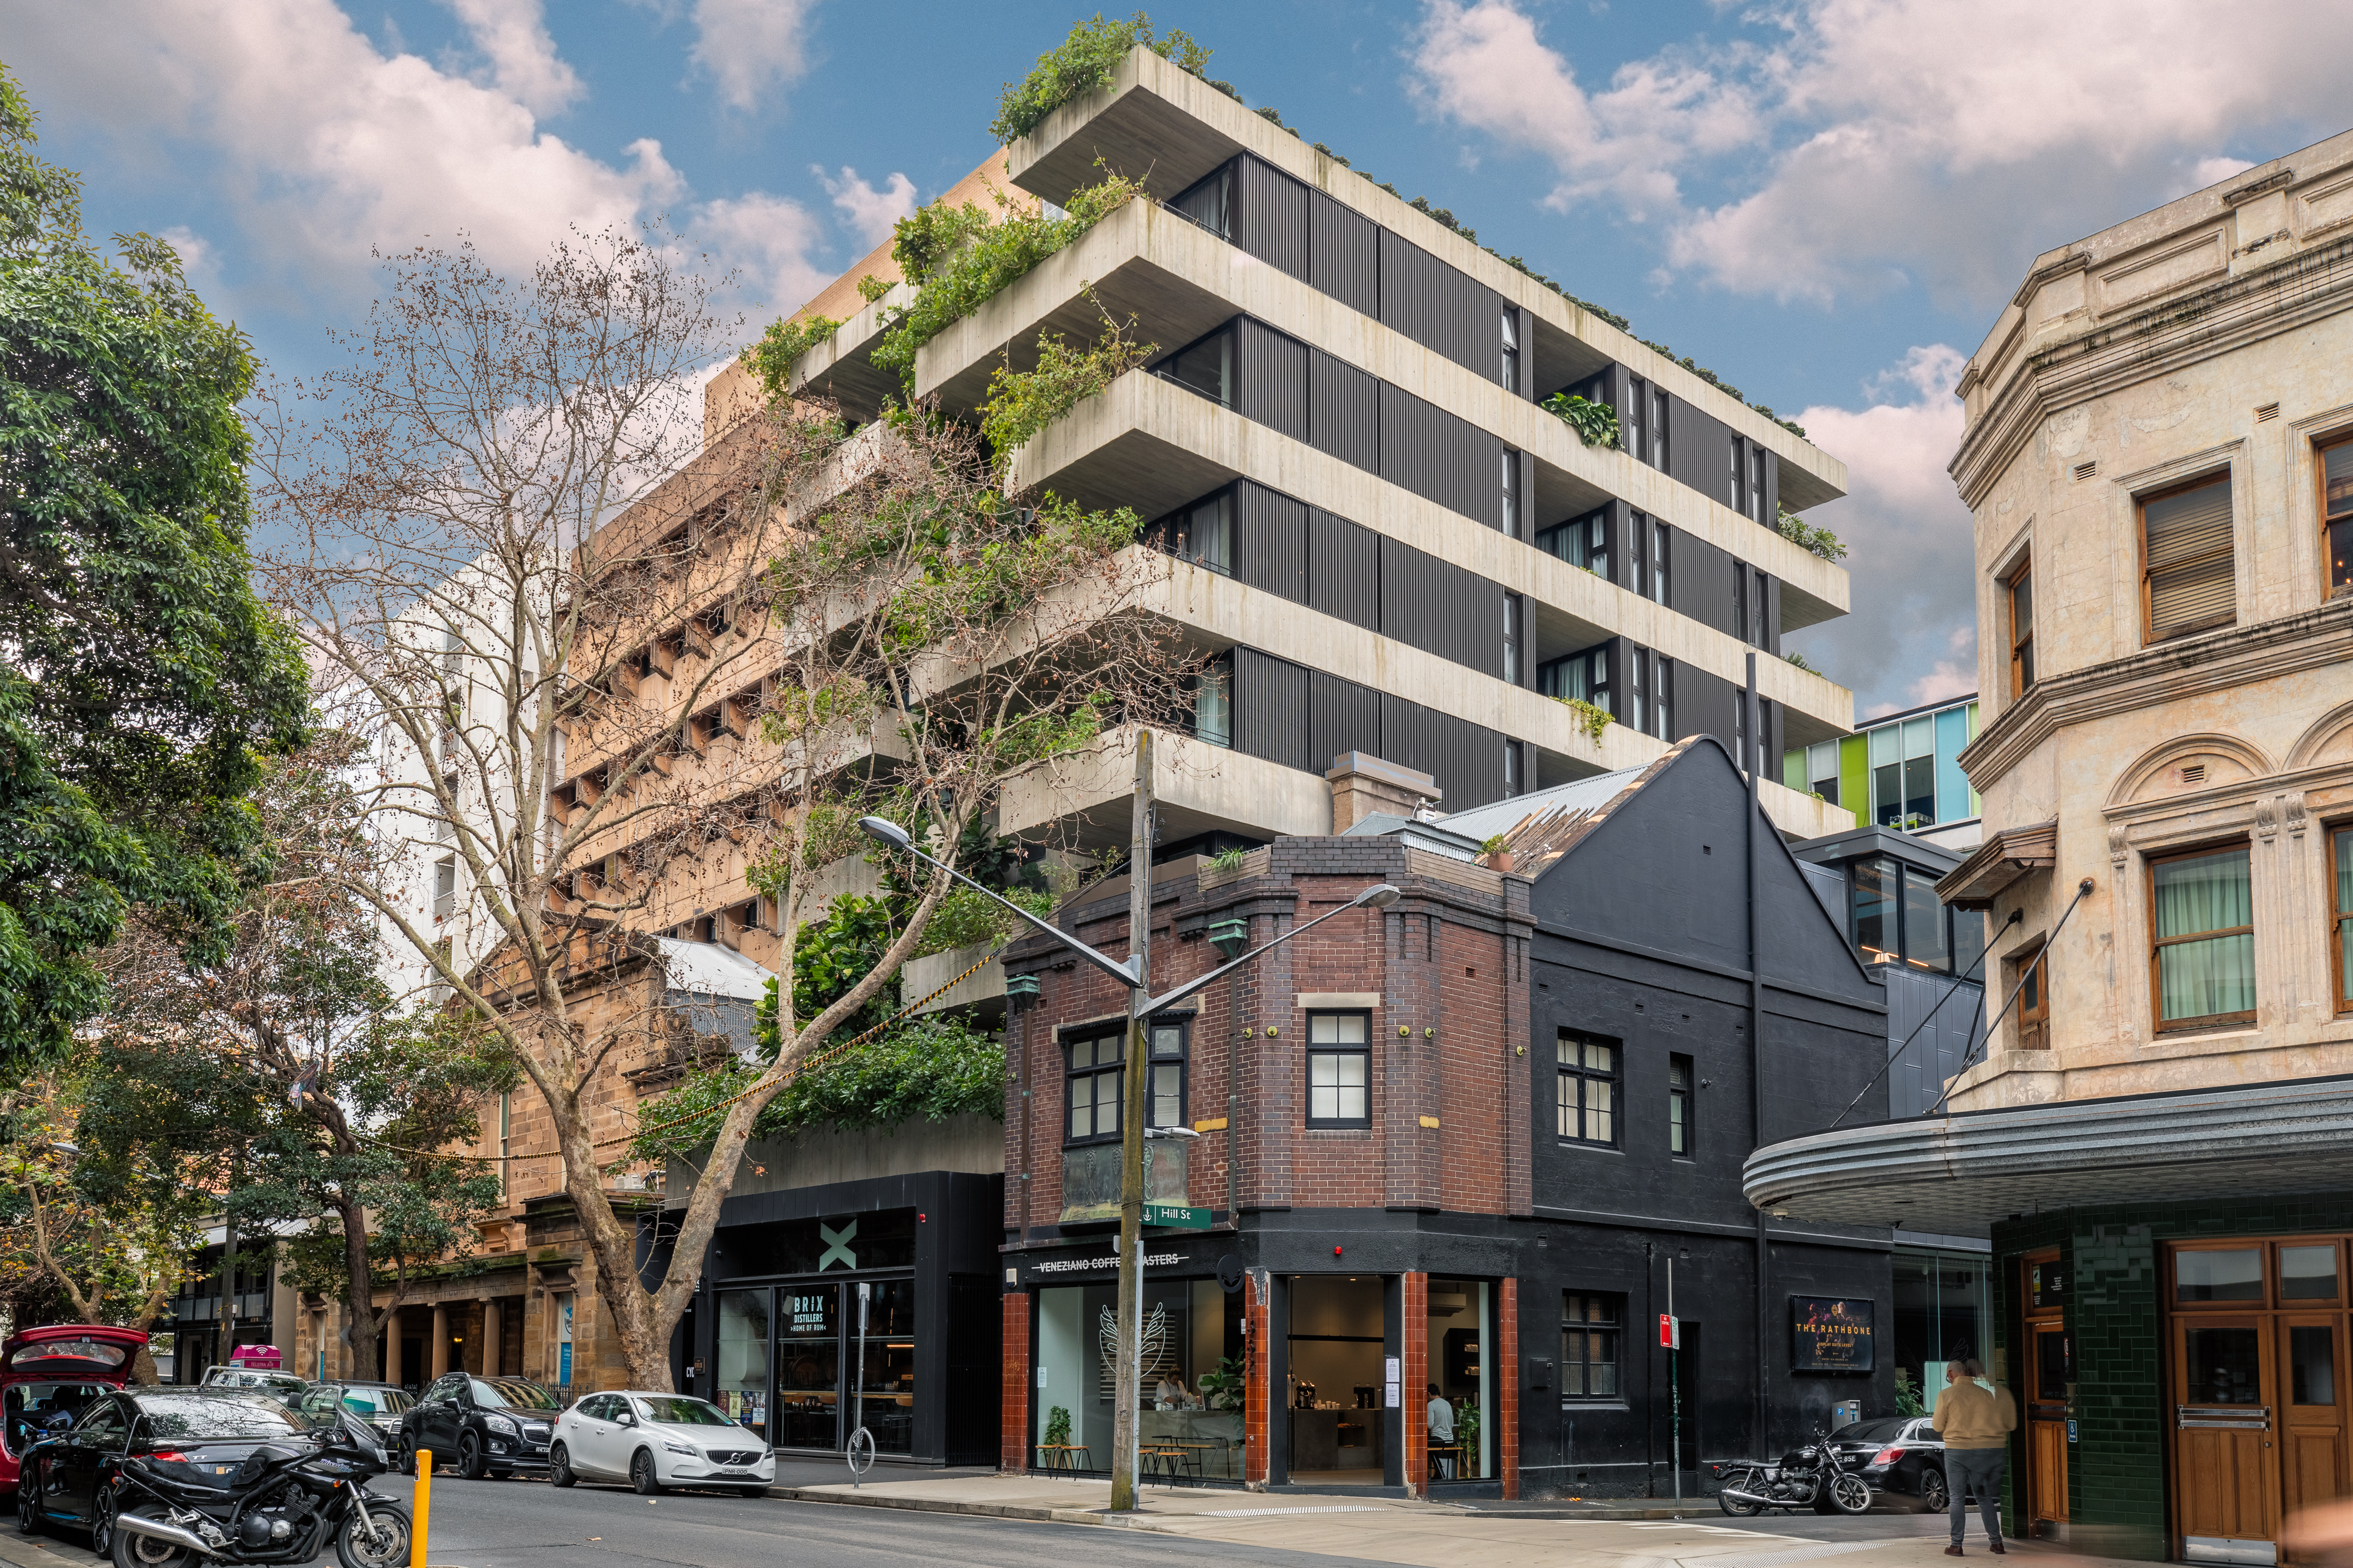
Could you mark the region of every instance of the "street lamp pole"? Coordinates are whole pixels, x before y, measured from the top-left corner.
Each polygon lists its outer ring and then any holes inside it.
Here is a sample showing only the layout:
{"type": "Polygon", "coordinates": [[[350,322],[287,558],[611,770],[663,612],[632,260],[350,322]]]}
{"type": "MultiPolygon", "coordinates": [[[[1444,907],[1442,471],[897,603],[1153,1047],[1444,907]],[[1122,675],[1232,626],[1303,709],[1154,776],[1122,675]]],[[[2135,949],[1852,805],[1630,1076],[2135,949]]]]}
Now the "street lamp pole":
{"type": "MultiPolygon", "coordinates": [[[[912,855],[987,897],[1028,925],[1068,946],[1094,968],[1119,982],[1129,992],[1129,1025],[1124,1082],[1122,1192],[1112,1509],[1124,1512],[1136,1507],[1137,1436],[1140,1428],[1143,1151],[1146,1130],[1146,1021],[1337,914],[1361,908],[1384,908],[1399,899],[1399,889],[1386,883],[1366,889],[1349,901],[1287,931],[1271,941],[1156,997],[1149,996],[1148,956],[1150,890],[1151,732],[1139,731],[1130,887],[1131,956],[1125,963],[1113,960],[1074,936],[996,893],[915,847],[907,830],[880,816],[862,817],[859,826],[871,839],[912,855]]],[[[1169,1130],[1171,1135],[1183,1136],[1191,1130],[1169,1130]]]]}

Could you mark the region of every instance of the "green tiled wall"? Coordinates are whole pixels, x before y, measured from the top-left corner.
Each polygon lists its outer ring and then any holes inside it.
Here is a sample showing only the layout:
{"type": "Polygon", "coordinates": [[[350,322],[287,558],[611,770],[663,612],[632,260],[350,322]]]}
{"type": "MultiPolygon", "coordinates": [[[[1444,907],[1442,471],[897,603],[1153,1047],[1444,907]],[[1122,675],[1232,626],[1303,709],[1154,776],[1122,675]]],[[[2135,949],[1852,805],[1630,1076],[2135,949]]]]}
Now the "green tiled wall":
{"type": "MultiPolygon", "coordinates": [[[[2128,1205],[2050,1212],[1994,1226],[1994,1346],[2002,1352],[2003,1382],[2023,1403],[2030,1374],[2019,1337],[2018,1261],[2025,1254],[2057,1246],[2066,1290],[2065,1323],[2073,1339],[2078,1440],[2070,1453],[2070,1547],[2094,1554],[2158,1561],[2167,1557],[2165,1467],[2168,1396],[2158,1247],[2169,1240],[2353,1230],[2353,1193],[2215,1204],[2128,1205]]],[[[2023,1427],[2012,1445],[2005,1502],[2006,1530],[2017,1530],[2018,1468],[2026,1461],[2023,1427]]]]}

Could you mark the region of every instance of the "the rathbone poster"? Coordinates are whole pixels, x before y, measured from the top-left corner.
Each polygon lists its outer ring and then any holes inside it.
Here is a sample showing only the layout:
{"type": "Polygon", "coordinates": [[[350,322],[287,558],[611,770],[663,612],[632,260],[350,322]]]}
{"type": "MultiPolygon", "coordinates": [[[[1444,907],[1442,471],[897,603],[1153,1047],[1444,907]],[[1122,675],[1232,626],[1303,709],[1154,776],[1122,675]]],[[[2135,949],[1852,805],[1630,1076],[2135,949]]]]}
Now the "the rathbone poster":
{"type": "Polygon", "coordinates": [[[1793,1370],[1799,1373],[1867,1373],[1873,1370],[1873,1302],[1871,1299],[1791,1297],[1794,1336],[1793,1370]]]}

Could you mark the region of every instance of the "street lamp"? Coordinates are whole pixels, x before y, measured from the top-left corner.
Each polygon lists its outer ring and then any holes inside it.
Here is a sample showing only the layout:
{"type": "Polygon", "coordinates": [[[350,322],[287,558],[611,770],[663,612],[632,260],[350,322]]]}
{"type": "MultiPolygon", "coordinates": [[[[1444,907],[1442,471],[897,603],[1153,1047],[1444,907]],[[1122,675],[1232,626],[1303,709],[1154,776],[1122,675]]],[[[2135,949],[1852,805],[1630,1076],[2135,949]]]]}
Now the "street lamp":
{"type": "MultiPolygon", "coordinates": [[[[1119,1512],[1135,1509],[1141,1372],[1143,1152],[1145,1139],[1198,1137],[1194,1129],[1143,1126],[1145,1021],[1334,916],[1352,910],[1386,908],[1401,897],[1398,888],[1384,883],[1363,889],[1351,900],[1284,932],[1264,946],[1242,954],[1155,997],[1148,995],[1148,861],[1140,855],[1131,866],[1131,958],[1124,963],[1112,960],[1073,936],[995,893],[917,847],[905,829],[881,817],[866,816],[858,825],[871,838],[906,852],[994,900],[1032,927],[1071,947],[1084,960],[1127,988],[1130,998],[1124,1089],[1122,1196],[1118,1257],[1118,1310],[1112,1509],[1119,1512]]],[[[1138,816],[1141,823],[1148,808],[1148,735],[1139,740],[1138,816]]]]}

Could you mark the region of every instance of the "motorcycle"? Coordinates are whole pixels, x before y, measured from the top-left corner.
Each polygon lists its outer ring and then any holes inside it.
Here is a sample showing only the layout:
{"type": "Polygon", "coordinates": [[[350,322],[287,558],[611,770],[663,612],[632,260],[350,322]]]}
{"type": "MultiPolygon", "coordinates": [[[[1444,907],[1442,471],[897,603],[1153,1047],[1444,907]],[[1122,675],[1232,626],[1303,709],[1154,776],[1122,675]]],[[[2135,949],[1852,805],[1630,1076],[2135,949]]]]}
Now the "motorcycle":
{"type": "Polygon", "coordinates": [[[197,1563],[295,1564],[313,1563],[331,1540],[342,1568],[400,1568],[410,1560],[411,1521],[407,1510],[394,1500],[370,1491],[365,1481],[394,1468],[372,1429],[346,1412],[307,1449],[289,1444],[266,1444],[253,1451],[220,1488],[167,1477],[143,1457],[127,1457],[120,1471],[113,1554],[116,1568],[194,1568],[197,1563]]]}
{"type": "Polygon", "coordinates": [[[1873,1497],[1869,1482],[1847,1466],[1822,1429],[1816,1428],[1813,1444],[1788,1452],[1778,1464],[1754,1461],[1717,1463],[1712,1470],[1723,1484],[1717,1495],[1722,1512],[1734,1517],[1751,1518],[1768,1509],[1790,1510],[1804,1507],[1859,1515],[1868,1510],[1873,1497]]]}

